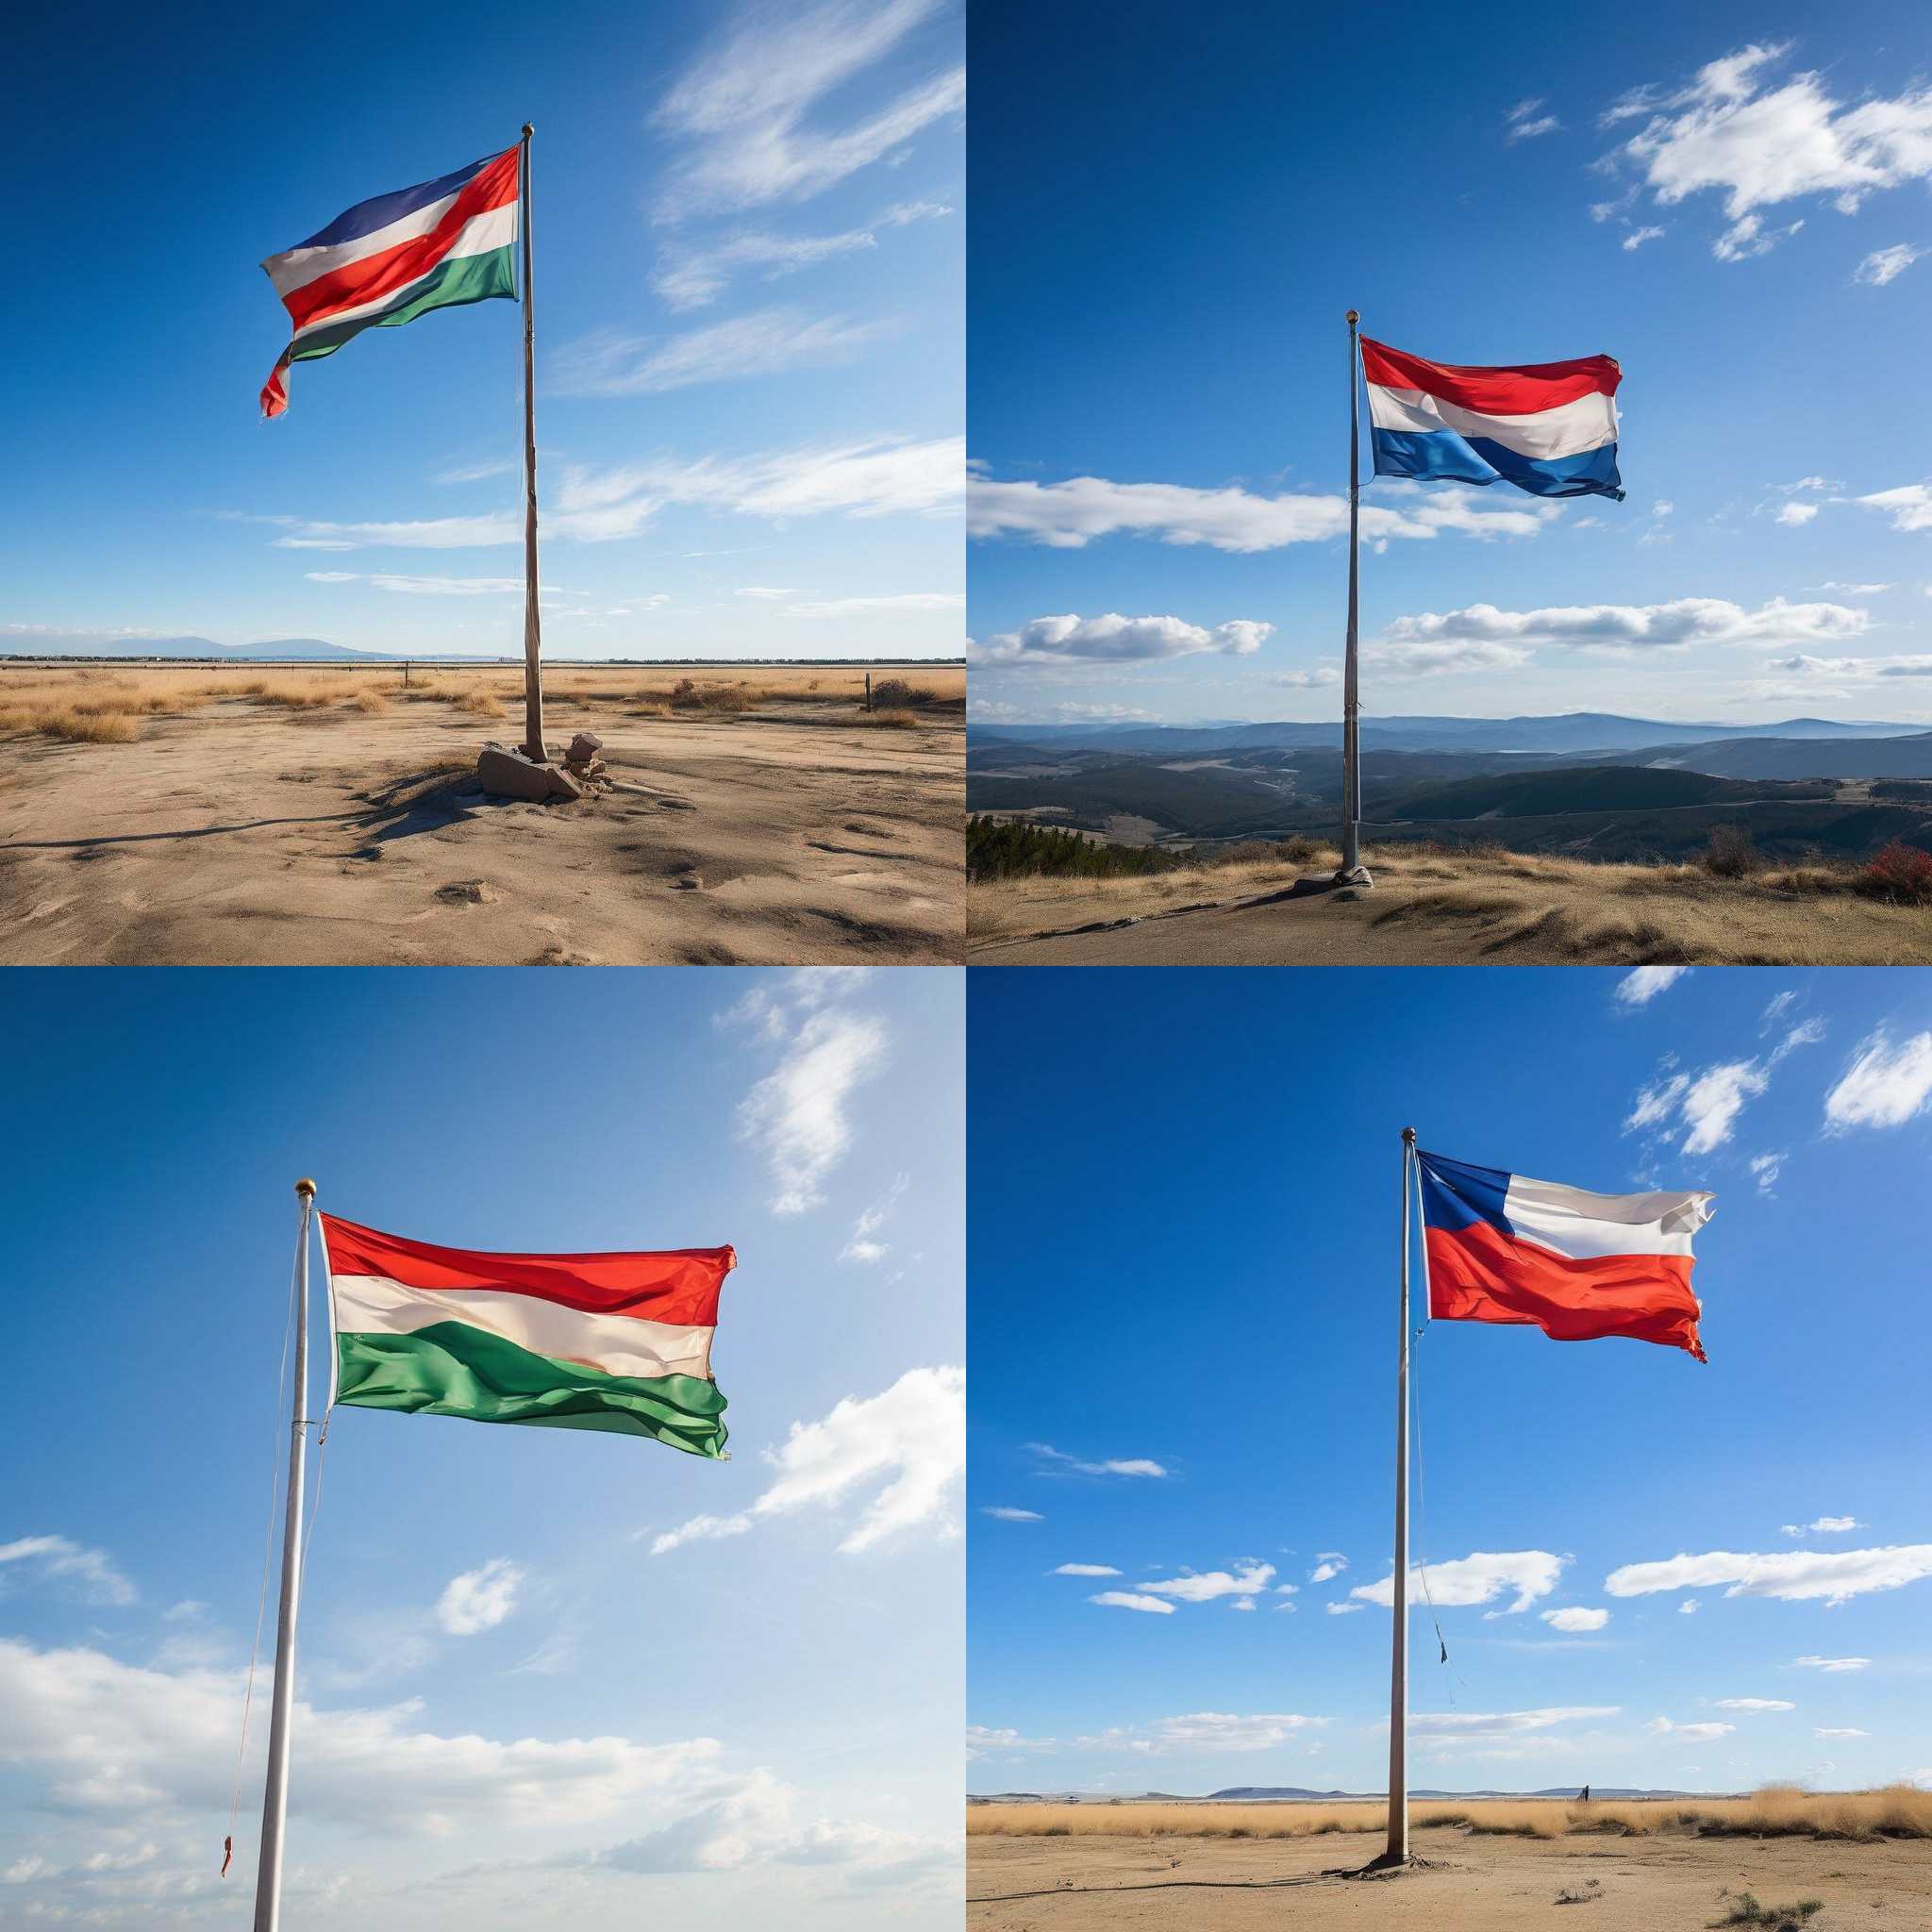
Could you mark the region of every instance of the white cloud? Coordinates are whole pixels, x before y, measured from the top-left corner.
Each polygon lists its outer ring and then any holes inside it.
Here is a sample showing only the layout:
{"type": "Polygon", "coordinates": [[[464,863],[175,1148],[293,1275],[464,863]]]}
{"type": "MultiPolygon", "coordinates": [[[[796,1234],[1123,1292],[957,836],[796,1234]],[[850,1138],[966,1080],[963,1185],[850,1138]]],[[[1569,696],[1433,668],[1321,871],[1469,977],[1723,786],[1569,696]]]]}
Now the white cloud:
{"type": "MultiPolygon", "coordinates": [[[[1157,483],[1124,484],[1087,475],[1051,484],[996,480],[976,474],[968,480],[968,528],[974,537],[1018,536],[1056,548],[1076,548],[1113,533],[1137,533],[1176,545],[1207,544],[1230,553],[1259,553],[1293,544],[1346,536],[1349,509],[1345,496],[1287,493],[1265,497],[1234,486],[1209,490],[1157,483]]],[[[1412,495],[1385,488],[1383,494],[1401,498],[1401,509],[1367,501],[1360,508],[1361,536],[1374,544],[1392,539],[1429,540],[1447,530],[1482,538],[1535,536],[1549,517],[1539,510],[1482,508],[1460,497],[1412,495]]]]}
{"type": "Polygon", "coordinates": [[[1341,1553],[1318,1553],[1318,1562],[1309,1574],[1310,1584],[1318,1584],[1331,1580],[1348,1569],[1348,1558],[1341,1553]]]}
{"type": "Polygon", "coordinates": [[[1843,595],[1865,597],[1880,594],[1892,589],[1893,585],[1890,583],[1873,583],[1828,581],[1815,587],[1821,591],[1831,591],[1843,595]]]}
{"type": "Polygon", "coordinates": [[[1669,1118],[1690,1084],[1690,1075],[1674,1072],[1664,1076],[1640,1091],[1631,1111],[1624,1123],[1625,1132],[1655,1126],[1669,1118]]]}
{"type": "Polygon", "coordinates": [[[1867,1526],[1850,1516],[1822,1516],[1807,1524],[1786,1524],[1781,1526],[1781,1534],[1792,1537],[1800,1537],[1810,1533],[1828,1534],[1847,1533],[1867,1526]]]}
{"type": "MultiPolygon", "coordinates": [[[[387,1835],[570,1826],[626,1815],[686,1795],[711,1769],[721,1746],[707,1738],[646,1746],[614,1736],[502,1741],[475,1735],[444,1736],[418,1727],[419,1705],[412,1701],[385,1707],[325,1712],[298,1702],[302,1807],[308,1815],[387,1835]]],[[[134,1667],[88,1648],[40,1651],[22,1641],[0,1639],[0,1760],[43,1778],[45,1799],[60,1809],[128,1824],[175,1811],[209,1817],[227,1805],[233,1775],[242,1674],[192,1669],[175,1673],[134,1667]]]]}
{"type": "Polygon", "coordinates": [[[1173,1604],[1158,1597],[1124,1591],[1108,1591],[1092,1595],[1089,1600],[1097,1605],[1150,1613],[1172,1614],[1174,1607],[1173,1604]]]}
{"type": "Polygon", "coordinates": [[[796,593],[793,589],[779,587],[759,587],[735,588],[732,594],[738,598],[767,601],[775,601],[792,597],[796,593]]]}
{"type": "Polygon", "coordinates": [[[1541,98],[1533,98],[1519,103],[1509,110],[1506,118],[1505,141],[1512,144],[1520,141],[1538,138],[1561,129],[1562,124],[1555,114],[1541,114],[1537,111],[1544,105],[1541,98]]]}
{"type": "Polygon", "coordinates": [[[1327,1719],[1290,1713],[1240,1714],[1206,1711],[1155,1720],[1145,1725],[1115,1727],[1095,1736],[1076,1739],[1076,1744],[1083,1749],[1133,1751],[1141,1754],[1252,1752],[1276,1749],[1293,1740],[1300,1732],[1326,1724],[1327,1719]]]}
{"type": "Polygon", "coordinates": [[[1840,212],[1852,213],[1868,195],[1932,175],[1932,89],[1910,85],[1892,99],[1871,95],[1849,106],[1831,97],[1818,73],[1801,73],[1780,81],[1773,74],[1790,51],[1789,44],[1752,44],[1706,66],[1681,89],[1639,89],[1617,100],[1602,118],[1606,126],[1640,118],[1644,125],[1613,152],[1613,160],[1632,167],[1658,205],[1671,206],[1706,192],[1720,193],[1729,225],[1713,245],[1719,259],[1735,260],[1758,253],[1801,227],[1803,219],[1768,230],[1758,210],[1801,198],[1829,195],[1840,212]]]}
{"type": "Polygon", "coordinates": [[[1782,1171],[1782,1163],[1789,1158],[1786,1151],[1763,1153],[1750,1158],[1746,1165],[1761,1193],[1771,1194],[1782,1171]]]}
{"type": "Polygon", "coordinates": [[[1112,1475],[1131,1477],[1162,1478],[1170,1474],[1165,1466],[1150,1458],[1086,1459],[1059,1450],[1049,1444],[1036,1442],[1025,1445],[1029,1451],[1044,1460],[1065,1467],[1075,1473],[1090,1475],[1112,1475]]]}
{"type": "Polygon", "coordinates": [[[1932,529],[1932,486],[1914,484],[1859,496],[1855,499],[1857,504],[1889,515],[1894,529],[1905,533],[1932,529]]]}
{"type": "Polygon", "coordinates": [[[890,1243],[875,1239],[885,1221],[909,1183],[909,1177],[900,1174],[878,1201],[861,1212],[855,1224],[852,1235],[841,1251],[839,1258],[867,1265],[878,1264],[890,1252],[890,1243]]]}
{"type": "Polygon", "coordinates": [[[1354,1613],[1366,1607],[1361,1603],[1349,1600],[1328,1602],[1324,1607],[1325,1611],[1332,1615],[1342,1615],[1354,1613]]]}
{"type": "Polygon", "coordinates": [[[1924,1112],[1932,1097],[1932,1032],[1920,1033],[1895,1045],[1881,1028],[1860,1043],[1847,1071],[1825,1097],[1826,1130],[1840,1133],[1856,1126],[1887,1127],[1901,1125],[1924,1112]]]}
{"type": "Polygon", "coordinates": [[[1851,1727],[1819,1727],[1814,1729],[1813,1736],[1822,1739],[1844,1739],[1862,1738],[1871,1734],[1861,1729],[1851,1727]]]}
{"type": "Polygon", "coordinates": [[[436,1607],[437,1620],[444,1631],[455,1636],[470,1636],[501,1624],[514,1611],[517,1594],[525,1574],[522,1567],[507,1558],[494,1558],[476,1569],[455,1576],[442,1591],[436,1607]]]}
{"type": "Polygon", "coordinates": [[[935,202],[902,203],[888,209],[871,225],[822,236],[791,236],[761,231],[741,231],[704,245],[665,247],[651,275],[653,288],[671,309],[681,311],[707,306],[724,292],[740,270],[752,272],[771,283],[841,256],[876,249],[878,230],[951,215],[953,208],[935,202]]]}
{"type": "Polygon", "coordinates": [[[122,1607],[137,1601],[138,1591],[104,1551],[82,1546],[60,1535],[27,1536],[0,1545],[0,1575],[7,1574],[7,1566],[20,1565],[22,1574],[30,1574],[37,1581],[57,1583],[75,1589],[87,1602],[122,1607]]]}
{"type": "Polygon", "coordinates": [[[1539,1612],[1541,1620],[1548,1624],[1555,1629],[1565,1633],[1591,1632],[1604,1629],[1611,1614],[1607,1609],[1573,1607],[1539,1612]]]}
{"type": "Polygon", "coordinates": [[[1713,1741],[1734,1732],[1736,1727],[1729,1724],[1715,1722],[1678,1724],[1659,1716],[1644,1725],[1647,1731],[1657,1736],[1673,1736],[1689,1742],[1713,1741]]]}
{"type": "Polygon", "coordinates": [[[1018,629],[969,643],[969,659],[975,664],[1006,666],[1074,660],[1143,661],[1210,653],[1236,656],[1253,655],[1275,626],[1253,620],[1234,620],[1208,629],[1171,616],[1129,617],[1109,613],[1090,618],[1071,614],[1036,618],[1018,629]]]}
{"type": "Polygon", "coordinates": [[[1528,661],[1531,654],[1526,648],[1503,643],[1472,640],[1437,641],[1378,641],[1362,647],[1363,666],[1382,676],[1417,677],[1511,670],[1528,661]]]}
{"type": "Polygon", "coordinates": [[[1230,1595],[1246,1596],[1266,1588],[1276,1573],[1272,1565],[1245,1558],[1235,1573],[1221,1571],[1200,1574],[1187,1574],[1174,1578],[1144,1582],[1135,1586],[1140,1591],[1191,1603],[1205,1602],[1230,1595]]]}
{"type": "Polygon", "coordinates": [[[1497,641],[1528,645],[1550,644],[1616,650],[1804,641],[1837,641],[1862,634],[1872,624],[1869,611],[1825,603],[1793,604],[1775,597],[1753,611],[1723,599],[1684,597],[1655,605],[1556,607],[1511,612],[1485,603],[1443,613],[1427,612],[1394,619],[1383,635],[1395,641],[1497,641]]]}
{"type": "Polygon", "coordinates": [[[1340,684],[1341,677],[1341,668],[1332,664],[1321,664],[1312,667],[1270,675],[1267,682],[1282,688],[1299,690],[1328,689],[1340,684]]]}
{"type": "Polygon", "coordinates": [[[776,1474],[750,1508],[729,1518],[698,1517],[654,1539],[652,1555],[663,1554],[688,1541],[743,1533],[761,1521],[839,1504],[858,1488],[883,1482],[838,1546],[841,1554],[859,1554],[908,1530],[930,1524],[941,1537],[953,1533],[946,1505],[964,1465],[964,1374],[956,1367],[909,1369],[885,1391],[869,1399],[844,1398],[820,1422],[792,1424],[786,1441],[764,1456],[776,1474]]]}
{"type": "Polygon", "coordinates": [[[1088,1577],[1115,1577],[1123,1574],[1119,1569],[1105,1565],[1075,1563],[1063,1563],[1056,1568],[1050,1574],[1088,1577]]]}
{"type": "Polygon", "coordinates": [[[1696,1614],[1700,1607],[1697,1599],[1687,1599],[1678,1606],[1678,1613],[1685,1615],[1696,1614]]]}
{"type": "Polygon", "coordinates": [[[1821,1599],[1833,1606],[1860,1594],[1898,1588],[1932,1574],[1932,1543],[1836,1553],[1798,1552],[1765,1554],[1710,1553],[1624,1566],[1612,1572],[1605,1586],[1611,1595],[1625,1596],[1727,1583],[1726,1596],[1766,1596],[1790,1601],[1821,1599]]]}
{"type": "Polygon", "coordinates": [[[902,592],[877,595],[864,595],[826,599],[800,599],[786,608],[787,616],[835,618],[864,617],[908,612],[964,609],[964,596],[957,592],[902,592]]]}
{"type": "MultiPolygon", "coordinates": [[[[1545,1551],[1524,1551],[1502,1553],[1477,1553],[1450,1562],[1431,1564],[1410,1570],[1408,1586],[1411,1604],[1426,1600],[1440,1607],[1460,1607],[1490,1603],[1507,1591],[1515,1593],[1505,1613],[1522,1612],[1555,1588],[1566,1559],[1545,1551]]],[[[1393,1575],[1351,1590],[1352,1597],[1387,1607],[1392,1606],[1393,1575]]]]}
{"type": "Polygon", "coordinates": [[[780,307],[756,311],[669,337],[634,336],[611,328],[595,331],[552,352],[545,387],[565,396],[617,396],[664,392],[702,384],[781,374],[789,370],[846,364],[897,327],[891,321],[809,316],[795,308],[780,307]]]}
{"type": "MultiPolygon", "coordinates": [[[[658,458],[602,470],[580,464],[563,464],[544,517],[545,536],[588,543],[627,540],[639,534],[664,507],[691,506],[775,521],[836,514],[860,520],[898,514],[942,515],[957,508],[965,482],[964,439],[876,437],[844,444],[806,445],[731,458],[658,458]]],[[[511,545],[522,541],[522,515],[508,510],[477,516],[402,522],[334,522],[289,515],[223,514],[276,528],[275,547],[339,552],[363,548],[453,549],[511,545]]]]}
{"type": "Polygon", "coordinates": [[[1872,286],[1884,286],[1892,280],[1925,253],[1924,249],[1901,243],[1869,253],[1857,265],[1851,277],[1855,283],[1872,286]]]}
{"type": "Polygon", "coordinates": [[[1766,1091],[1769,1077],[1752,1062],[1734,1062],[1709,1068],[1694,1078],[1681,1099],[1681,1112],[1687,1130],[1681,1142],[1684,1153],[1694,1156],[1710,1152],[1730,1141],[1736,1120],[1748,1101],[1766,1091]]]}
{"type": "Polygon", "coordinates": [[[1813,1655],[1807,1655],[1792,1660],[1794,1667],[1813,1668],[1830,1674],[1844,1674],[1861,1671],[1869,1667],[1872,1659],[1858,1657],[1829,1658],[1813,1655]]]}
{"type": "Polygon", "coordinates": [[[1790,1701],[1752,1697],[1716,1699],[1716,1707],[1743,1712],[1757,1713],[1791,1711],[1797,1707],[1790,1701]]]}
{"type": "Polygon", "coordinates": [[[883,1066],[887,1048],[886,1027],[876,1019],[831,1008],[810,1012],[790,1042],[778,1068],[759,1081],[740,1106],[737,1118],[738,1138],[762,1149],[772,1169],[776,1191],[770,1205],[774,1214],[796,1216],[823,1204],[824,1182],[848,1153],[854,1134],[847,1108],[855,1090],[883,1066]]]}
{"type": "Polygon", "coordinates": [[[1621,1707],[1550,1707],[1501,1712],[1460,1712],[1415,1713],[1410,1719],[1411,1739],[1436,1758],[1461,1757],[1502,1758],[1567,1755],[1575,1748],[1573,1739],[1557,1732],[1559,1725],[1616,1717],[1621,1707]]]}
{"type": "Polygon", "coordinates": [[[1687,974],[1691,969],[1682,966],[1647,966],[1631,970],[1618,980],[1614,990],[1614,997],[1622,1006],[1634,1007],[1647,1004],[1687,974]]]}
{"type": "Polygon", "coordinates": [[[949,61],[880,105],[857,115],[826,104],[846,97],[856,77],[874,68],[939,10],[938,0],[827,0],[791,12],[745,9],[721,43],[704,54],[671,90],[655,114],[656,125],[684,146],[659,191],[659,220],[805,201],[900,150],[924,129],[964,108],[965,69],[949,61]]]}
{"type": "Polygon", "coordinates": [[[1666,231],[1659,225],[1642,225],[1633,229],[1624,237],[1621,246],[1624,252],[1634,252],[1652,240],[1660,239],[1666,231]]]}
{"type": "Polygon", "coordinates": [[[1819,505],[1792,500],[1786,502],[1775,512],[1774,521],[1781,525],[1791,527],[1803,525],[1815,518],[1819,511],[1819,505]]]}
{"type": "Polygon", "coordinates": [[[985,1506],[980,1512],[1000,1521],[1019,1523],[1035,1523],[1046,1520],[1041,1513],[1011,1506],[985,1506]]]}

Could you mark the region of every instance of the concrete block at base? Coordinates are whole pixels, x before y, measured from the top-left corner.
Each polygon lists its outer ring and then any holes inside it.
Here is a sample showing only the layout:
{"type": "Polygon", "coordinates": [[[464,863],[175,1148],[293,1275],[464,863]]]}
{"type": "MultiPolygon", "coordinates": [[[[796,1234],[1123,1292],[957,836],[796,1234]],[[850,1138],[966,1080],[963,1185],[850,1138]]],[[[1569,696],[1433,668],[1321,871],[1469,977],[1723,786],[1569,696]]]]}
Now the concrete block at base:
{"type": "Polygon", "coordinates": [[[588,762],[604,747],[601,740],[595,733],[585,731],[575,735],[568,748],[567,760],[574,762],[588,762]]]}
{"type": "Polygon", "coordinates": [[[480,751],[476,770],[482,788],[491,795],[543,803],[555,798],[578,799],[585,795],[584,788],[568,774],[553,766],[533,762],[521,751],[490,742],[480,751]]]}

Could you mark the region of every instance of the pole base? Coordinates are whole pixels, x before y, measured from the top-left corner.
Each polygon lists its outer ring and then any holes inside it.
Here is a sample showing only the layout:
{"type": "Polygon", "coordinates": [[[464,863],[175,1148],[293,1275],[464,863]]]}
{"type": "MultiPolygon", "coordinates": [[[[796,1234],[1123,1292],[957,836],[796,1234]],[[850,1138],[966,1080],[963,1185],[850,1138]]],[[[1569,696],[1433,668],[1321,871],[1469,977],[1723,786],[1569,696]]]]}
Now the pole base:
{"type": "Polygon", "coordinates": [[[1357,864],[1354,867],[1338,870],[1333,878],[1333,883],[1338,887],[1351,887],[1364,889],[1373,889],[1374,882],[1371,874],[1365,866],[1357,864]]]}

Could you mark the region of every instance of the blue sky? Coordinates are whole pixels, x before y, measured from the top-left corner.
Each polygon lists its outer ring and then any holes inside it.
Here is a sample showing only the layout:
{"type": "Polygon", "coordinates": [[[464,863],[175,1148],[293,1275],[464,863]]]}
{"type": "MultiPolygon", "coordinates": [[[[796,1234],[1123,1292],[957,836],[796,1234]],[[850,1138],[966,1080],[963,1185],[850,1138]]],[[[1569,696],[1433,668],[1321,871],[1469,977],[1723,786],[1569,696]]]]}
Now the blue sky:
{"type": "Polygon", "coordinates": [[[291,1923],[345,1895],[372,1929],[621,1922],[648,1912],[726,1925],[955,1925],[961,1682],[962,974],[832,969],[587,974],[321,972],[16,974],[0,1151],[10,1177],[9,1359],[22,1365],[0,1431],[8,1481],[0,1548],[0,1917],[38,1905],[111,1926],[243,1926],[252,1891],[267,1679],[258,1680],[235,1874],[217,1885],[261,1560],[269,1467],[288,1440],[274,1392],[302,1173],[315,1176],[325,1208],[423,1240],[533,1251],[736,1243],[714,1359],[734,1439],[723,1464],[625,1438],[337,1409],[309,1549],[289,1840],[291,1923]],[[739,1512],[784,1484],[746,1534],[704,1541],[691,1519],[739,1512]]]}
{"type": "Polygon", "coordinates": [[[1372,714],[1613,710],[1737,723],[1808,713],[1932,722],[1932,504],[1916,401],[1932,271],[1932,20],[1909,0],[1879,0],[1840,16],[1793,5],[1638,6],[1554,19],[1541,5],[1294,11],[1253,4],[1206,9],[1176,33],[1171,8],[1129,0],[1094,34],[1084,12],[991,2],[974,13],[969,449],[977,470],[968,574],[975,711],[985,720],[1335,716],[1345,592],[1347,308],[1376,339],[1443,362],[1524,363],[1607,352],[1622,361],[1624,503],[1581,498],[1558,508],[1507,487],[1375,485],[1365,497],[1363,708],[1372,714]]]}
{"type": "Polygon", "coordinates": [[[1559,1345],[1529,1328],[1436,1323],[1415,1351],[1421,1425],[1412,1553],[1432,1565],[1448,1667],[1419,1606],[1414,1628],[1413,1782],[1454,1789],[1630,1784],[1728,1790],[1790,1775],[1841,1788],[1932,1774],[1924,1745],[1932,1710],[1932,1530],[1922,1475],[1931,1446],[1912,1336],[1924,1323],[1923,1185],[1932,1135],[1932,975],[1921,971],[1540,969],[973,973],[969,993],[971,1207],[969,1655],[970,1789],[1201,1792],[1236,1784],[1380,1790],[1386,1774],[1388,1612],[1351,1594],[1390,1575],[1400,1129],[1447,1156],[1604,1191],[1681,1185],[1717,1193],[1695,1265],[1708,1367],[1671,1349],[1622,1340],[1559,1345]],[[1740,1557],[1764,1557],[1747,1590],[1683,1578],[1739,1572],[1740,1557]],[[1109,1591],[1167,1611],[1094,1601],[1109,1591]]]}
{"type": "Polygon", "coordinates": [[[957,0],[846,0],[578,7],[568,19],[516,6],[384,8],[350,0],[317,32],[230,6],[108,9],[82,34],[57,13],[24,22],[10,48],[28,188],[8,234],[16,277],[42,292],[12,331],[8,398],[17,489],[6,521],[0,649],[102,634],[197,633],[226,643],[298,634],[369,649],[521,652],[521,323],[515,304],[496,301],[376,333],[294,375],[289,416],[262,425],[255,397],[287,340],[287,318],[258,264],[366,197],[436,177],[514,143],[524,120],[535,122],[538,407],[547,646],[555,657],[958,655],[963,394],[963,30],[957,0]]]}

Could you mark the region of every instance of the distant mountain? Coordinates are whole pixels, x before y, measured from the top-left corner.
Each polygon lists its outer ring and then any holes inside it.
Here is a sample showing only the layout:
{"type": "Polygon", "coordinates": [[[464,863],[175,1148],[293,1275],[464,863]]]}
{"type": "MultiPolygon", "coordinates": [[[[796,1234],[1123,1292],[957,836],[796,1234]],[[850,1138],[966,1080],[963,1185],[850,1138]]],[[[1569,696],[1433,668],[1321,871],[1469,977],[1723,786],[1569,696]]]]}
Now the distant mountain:
{"type": "Polygon", "coordinates": [[[194,658],[246,662],[302,660],[405,661],[404,655],[358,650],[316,638],[290,638],[226,646],[202,636],[139,637],[110,633],[90,634],[13,629],[0,631],[0,653],[18,656],[141,658],[194,658]]]}
{"type": "MultiPolygon", "coordinates": [[[[1895,739],[1925,734],[1924,724],[1834,721],[1801,718],[1746,726],[1674,723],[1599,713],[1478,719],[1428,716],[1364,718],[1361,728],[1363,749],[1455,750],[1478,749],[1530,753],[1622,753],[1680,745],[1707,745],[1721,741],[1895,739]]],[[[1079,748],[1182,754],[1253,748],[1339,748],[1340,723],[1280,722],[1196,725],[1108,724],[1105,725],[969,725],[969,739],[978,742],[1016,742],[1049,749],[1079,748]]]]}
{"type": "MultiPolygon", "coordinates": [[[[1127,1795],[1008,1791],[968,1795],[969,1804],[1038,1803],[1127,1804],[1148,1802],[1186,1803],[1345,1802],[1385,1802],[1383,1790],[1354,1792],[1340,1790],[1317,1790],[1306,1788],[1238,1787],[1215,1790],[1200,1798],[1158,1790],[1127,1795]]],[[[1580,1787],[1575,1784],[1525,1791],[1489,1788],[1471,1790],[1415,1789],[1409,1792],[1411,1801],[1454,1802],[1477,1800],[1576,1799],[1580,1787]]],[[[1591,1785],[1592,1800],[1668,1800],[1715,1796],[1723,1793],[1692,1792],[1681,1790],[1591,1785]]]]}

